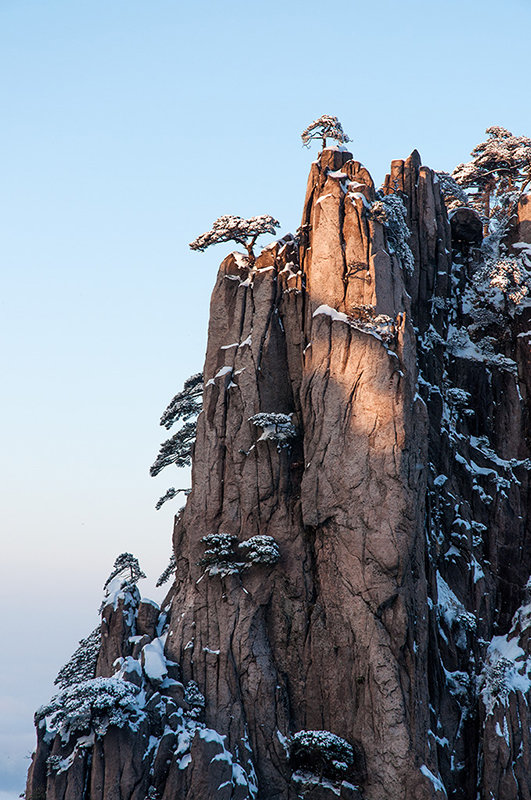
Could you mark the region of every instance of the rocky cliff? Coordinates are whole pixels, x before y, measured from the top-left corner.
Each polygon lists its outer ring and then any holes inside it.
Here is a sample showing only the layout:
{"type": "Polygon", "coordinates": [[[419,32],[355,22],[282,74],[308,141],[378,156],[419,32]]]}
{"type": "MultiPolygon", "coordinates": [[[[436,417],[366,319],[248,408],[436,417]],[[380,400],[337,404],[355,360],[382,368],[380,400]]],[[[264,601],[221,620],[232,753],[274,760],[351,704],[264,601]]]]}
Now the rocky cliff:
{"type": "Polygon", "coordinates": [[[465,206],[448,216],[436,173],[423,165],[416,150],[406,161],[393,161],[382,191],[376,191],[369,173],[343,149],[328,148],[311,167],[298,238],[289,236],[265,248],[254,263],[235,253],[222,262],[212,296],[203,398],[193,460],[192,490],[174,528],[175,580],[161,609],[140,597],[135,585],[122,578],[109,585],[104,602],[94,677],[70,683],[36,715],[38,743],[28,778],[26,800],[246,800],[440,798],[499,800],[531,797],[530,689],[531,557],[528,516],[531,304],[527,299],[529,207],[524,196],[505,242],[515,255],[506,271],[485,261],[480,220],[465,206]]]}

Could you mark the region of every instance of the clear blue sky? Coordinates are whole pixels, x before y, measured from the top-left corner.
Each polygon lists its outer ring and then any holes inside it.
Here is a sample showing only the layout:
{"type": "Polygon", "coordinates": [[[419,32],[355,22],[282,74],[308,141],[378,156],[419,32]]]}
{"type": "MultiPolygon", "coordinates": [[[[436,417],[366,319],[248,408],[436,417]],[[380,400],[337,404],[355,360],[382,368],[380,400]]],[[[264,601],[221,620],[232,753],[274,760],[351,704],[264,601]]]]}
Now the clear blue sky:
{"type": "Polygon", "coordinates": [[[21,791],[33,743],[32,710],[50,696],[54,675],[82,637],[95,626],[101,586],[118,552],[131,549],[154,580],[169,557],[173,506],[155,513],[152,505],[168,486],[187,480],[167,469],[154,481],[147,471],[166,432],[157,426],[161,411],[188,375],[202,368],[209,298],[218,262],[231,248],[222,246],[200,255],[186,246],[220,214],[272,214],[282,221],[282,234],[298,226],[309,163],[316,156],[301,147],[299,133],[321,113],[337,114],[353,140],[352,151],[381,182],[391,159],[404,157],[417,146],[426,164],[447,171],[466,158],[489,124],[500,124],[519,134],[531,135],[531,110],[528,85],[531,6],[527,0],[446,0],[442,2],[339,0],[335,4],[272,0],[267,3],[159,0],[0,0],[0,149],[2,160],[0,191],[2,438],[2,550],[0,585],[3,619],[0,671],[0,800],[9,800],[21,791]]]}

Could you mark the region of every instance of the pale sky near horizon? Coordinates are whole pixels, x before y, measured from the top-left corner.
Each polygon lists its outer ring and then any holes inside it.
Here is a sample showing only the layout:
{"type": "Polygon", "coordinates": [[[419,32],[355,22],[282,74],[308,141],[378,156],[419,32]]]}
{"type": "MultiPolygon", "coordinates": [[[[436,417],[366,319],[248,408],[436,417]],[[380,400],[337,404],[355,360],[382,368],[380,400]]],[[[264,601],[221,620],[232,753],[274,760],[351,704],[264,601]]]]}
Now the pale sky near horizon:
{"type": "Polygon", "coordinates": [[[198,255],[187,244],[224,212],[248,216],[269,212],[282,222],[280,236],[298,227],[309,166],[317,151],[301,148],[300,132],[321,113],[337,114],[353,141],[350,149],[380,183],[392,158],[403,158],[417,147],[427,165],[448,171],[467,158],[489,124],[499,124],[518,134],[531,135],[531,108],[528,88],[531,5],[527,0],[444,0],[382,0],[378,3],[340,0],[330,7],[315,1],[271,0],[267,3],[159,0],[0,0],[0,83],[2,178],[0,183],[1,323],[2,558],[0,566],[0,601],[4,614],[0,666],[0,800],[13,800],[23,789],[28,756],[34,747],[33,711],[51,695],[53,678],[81,639],[95,627],[102,585],[118,552],[133,551],[150,578],[140,589],[149,596],[170,555],[172,518],[179,503],[154,511],[154,502],[168,487],[188,480],[169,467],[154,481],[147,471],[167,433],[157,425],[161,412],[187,376],[202,369],[210,295],[219,261],[233,248],[227,244],[198,255]]]}

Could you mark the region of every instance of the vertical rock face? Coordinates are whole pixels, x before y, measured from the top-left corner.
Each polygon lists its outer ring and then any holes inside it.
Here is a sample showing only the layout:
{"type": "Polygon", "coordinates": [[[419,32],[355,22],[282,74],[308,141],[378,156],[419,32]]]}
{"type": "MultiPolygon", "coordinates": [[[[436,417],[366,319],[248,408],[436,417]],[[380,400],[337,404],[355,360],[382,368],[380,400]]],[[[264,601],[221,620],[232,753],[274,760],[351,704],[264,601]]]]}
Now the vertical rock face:
{"type": "MultiPolygon", "coordinates": [[[[251,269],[245,257],[233,254],[223,260],[212,296],[202,412],[198,420],[191,493],[174,529],[175,581],[161,611],[144,601],[126,583],[104,604],[101,646],[94,679],[68,687],[37,715],[38,746],[29,775],[26,797],[67,800],[204,799],[389,798],[522,798],[530,796],[529,698],[531,655],[529,639],[531,554],[528,521],[530,338],[527,302],[494,295],[482,268],[477,220],[467,209],[449,222],[435,175],[415,152],[405,161],[394,161],[382,191],[377,193],[368,172],[346,152],[326,148],[311,168],[298,240],[289,236],[264,249],[251,269]]],[[[507,244],[525,243],[525,203],[507,244]]]]}

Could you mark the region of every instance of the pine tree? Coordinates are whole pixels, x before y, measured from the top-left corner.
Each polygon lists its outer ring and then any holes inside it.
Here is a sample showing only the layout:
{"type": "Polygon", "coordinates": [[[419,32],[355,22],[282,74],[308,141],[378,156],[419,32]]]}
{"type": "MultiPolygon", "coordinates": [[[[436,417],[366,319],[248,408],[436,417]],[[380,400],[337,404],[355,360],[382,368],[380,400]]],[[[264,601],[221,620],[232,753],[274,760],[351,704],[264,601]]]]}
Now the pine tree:
{"type": "Polygon", "coordinates": [[[101,643],[100,625],[87,637],[79,641],[79,646],[65,665],[60,670],[53,684],[60,686],[61,689],[65,689],[77,683],[95,678],[96,665],[101,643]]]}
{"type": "Polygon", "coordinates": [[[121,578],[130,585],[135,584],[141,579],[146,577],[145,573],[140,568],[138,560],[131,553],[125,552],[117,556],[112,570],[104,585],[104,591],[117,576],[121,578]]]}
{"type": "Polygon", "coordinates": [[[500,126],[491,126],[486,130],[487,139],[472,150],[472,161],[458,165],[452,174],[459,185],[469,191],[470,204],[482,215],[485,235],[490,232],[492,219],[498,225],[508,218],[521,192],[531,178],[531,139],[523,136],[516,136],[500,126]]]}
{"type": "Polygon", "coordinates": [[[211,230],[197,237],[189,246],[194,250],[202,251],[214,244],[233,241],[245,247],[248,254],[249,265],[253,266],[255,262],[254,246],[258,237],[264,234],[274,234],[280,223],[270,215],[260,215],[245,219],[238,216],[225,215],[218,218],[213,224],[211,230]]]}
{"type": "Polygon", "coordinates": [[[325,149],[327,138],[333,139],[337,141],[341,144],[351,141],[348,136],[344,133],[342,126],[337,117],[328,115],[323,115],[310,124],[301,135],[302,141],[304,146],[309,147],[312,141],[317,139],[321,139],[323,149],[325,149]]]}

